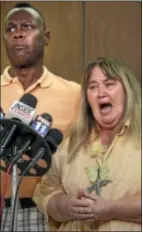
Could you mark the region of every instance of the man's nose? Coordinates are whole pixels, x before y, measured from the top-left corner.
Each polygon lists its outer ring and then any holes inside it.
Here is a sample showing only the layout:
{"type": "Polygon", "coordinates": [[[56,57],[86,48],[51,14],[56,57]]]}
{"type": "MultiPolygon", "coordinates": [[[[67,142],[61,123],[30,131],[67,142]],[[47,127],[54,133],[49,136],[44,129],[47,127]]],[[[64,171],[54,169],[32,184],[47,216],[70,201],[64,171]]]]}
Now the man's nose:
{"type": "Polygon", "coordinates": [[[24,32],[20,31],[22,30],[17,30],[14,35],[13,38],[16,39],[23,39],[25,37],[24,32]]]}

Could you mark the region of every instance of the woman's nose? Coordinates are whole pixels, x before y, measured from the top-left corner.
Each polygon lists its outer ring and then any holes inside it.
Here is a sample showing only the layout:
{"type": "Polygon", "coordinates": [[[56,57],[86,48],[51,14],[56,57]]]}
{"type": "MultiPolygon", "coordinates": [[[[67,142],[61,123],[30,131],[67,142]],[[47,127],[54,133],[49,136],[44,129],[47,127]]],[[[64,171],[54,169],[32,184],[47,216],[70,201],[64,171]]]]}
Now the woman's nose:
{"type": "Polygon", "coordinates": [[[106,96],[106,88],[103,86],[99,86],[98,91],[98,97],[102,97],[106,96]]]}

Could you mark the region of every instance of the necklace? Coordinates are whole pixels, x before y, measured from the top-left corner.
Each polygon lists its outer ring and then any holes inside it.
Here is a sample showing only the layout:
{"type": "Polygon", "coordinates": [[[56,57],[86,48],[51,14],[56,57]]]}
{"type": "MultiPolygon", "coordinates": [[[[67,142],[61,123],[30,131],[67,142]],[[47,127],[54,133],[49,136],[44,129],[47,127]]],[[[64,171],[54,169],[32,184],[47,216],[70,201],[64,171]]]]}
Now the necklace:
{"type": "Polygon", "coordinates": [[[108,180],[108,176],[109,170],[108,166],[104,165],[103,164],[103,156],[108,149],[108,147],[103,145],[98,141],[97,140],[96,144],[94,143],[91,148],[90,155],[91,153],[91,157],[95,157],[97,162],[96,168],[95,166],[89,167],[85,167],[85,170],[88,176],[89,181],[93,184],[91,186],[87,188],[87,192],[90,193],[94,191],[96,192],[96,195],[100,195],[101,193],[101,188],[111,182],[112,181],[108,180]]]}

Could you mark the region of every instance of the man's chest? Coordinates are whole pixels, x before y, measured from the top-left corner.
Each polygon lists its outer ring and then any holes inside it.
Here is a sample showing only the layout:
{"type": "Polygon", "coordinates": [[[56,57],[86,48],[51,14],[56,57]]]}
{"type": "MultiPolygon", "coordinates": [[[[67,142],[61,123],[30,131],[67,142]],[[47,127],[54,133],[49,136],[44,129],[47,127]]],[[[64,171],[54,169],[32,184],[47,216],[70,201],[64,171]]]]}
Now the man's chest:
{"type": "MultiPolygon", "coordinates": [[[[36,114],[37,113],[38,114],[47,113],[51,115],[53,119],[53,126],[65,131],[68,126],[72,122],[75,115],[76,107],[76,97],[74,100],[73,98],[70,94],[70,93],[63,91],[59,91],[55,89],[50,88],[48,89],[35,89],[29,93],[33,95],[37,98],[36,114]]],[[[2,87],[1,90],[1,105],[4,112],[7,113],[9,108],[12,104],[14,100],[19,100],[26,92],[20,87],[13,84],[12,86],[2,87]]]]}

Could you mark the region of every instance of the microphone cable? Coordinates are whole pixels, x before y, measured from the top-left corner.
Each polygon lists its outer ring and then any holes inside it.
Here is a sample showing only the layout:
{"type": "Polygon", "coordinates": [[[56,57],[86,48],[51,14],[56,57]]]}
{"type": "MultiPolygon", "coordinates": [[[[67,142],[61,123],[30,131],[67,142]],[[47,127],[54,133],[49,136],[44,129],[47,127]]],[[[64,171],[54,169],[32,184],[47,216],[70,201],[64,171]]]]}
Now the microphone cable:
{"type": "MultiPolygon", "coordinates": [[[[11,225],[10,232],[14,232],[14,226],[15,212],[16,202],[19,190],[21,184],[25,175],[27,172],[29,168],[28,166],[23,172],[19,180],[19,182],[17,186],[14,200],[13,207],[12,221],[11,225]]],[[[52,154],[50,150],[49,146],[47,143],[48,146],[47,146],[49,154],[52,156],[52,154]]]]}

